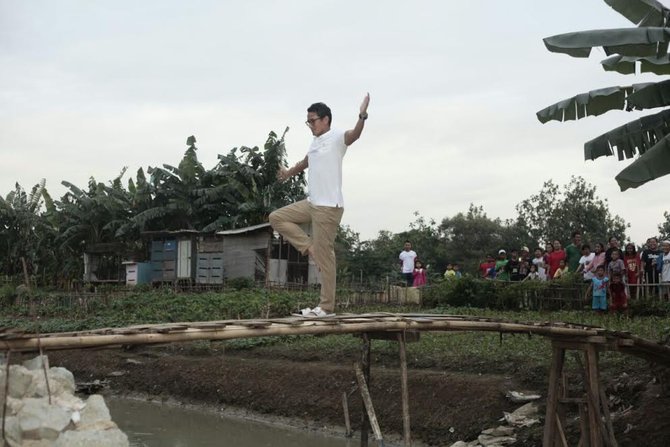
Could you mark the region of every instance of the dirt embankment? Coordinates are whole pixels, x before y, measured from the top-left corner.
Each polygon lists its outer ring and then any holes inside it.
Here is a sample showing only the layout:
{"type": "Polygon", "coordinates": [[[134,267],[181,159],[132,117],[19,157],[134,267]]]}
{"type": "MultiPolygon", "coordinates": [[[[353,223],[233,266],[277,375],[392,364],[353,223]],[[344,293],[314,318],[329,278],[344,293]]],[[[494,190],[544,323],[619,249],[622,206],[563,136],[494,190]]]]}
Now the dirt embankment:
{"type": "MultiPolygon", "coordinates": [[[[216,354],[184,355],[157,348],[141,348],[130,351],[119,350],[50,352],[52,366],[64,366],[72,371],[78,381],[85,382],[97,379],[109,379],[111,391],[121,394],[145,394],[154,398],[173,399],[222,407],[238,407],[262,414],[292,418],[297,425],[306,427],[343,426],[342,394],[354,390],[355,378],[350,362],[296,362],[280,359],[248,357],[238,354],[216,354]]],[[[524,390],[530,387],[544,395],[546,386],[542,383],[528,384],[503,375],[450,373],[442,371],[413,369],[409,374],[410,413],[413,438],[429,444],[447,446],[456,441],[475,439],[482,429],[496,426],[504,411],[512,411],[519,406],[503,397],[506,390],[524,390]]],[[[628,415],[614,422],[620,446],[636,446],[644,438],[646,447],[670,446],[670,399],[657,387],[647,385],[648,376],[635,382],[638,389],[625,399],[636,402],[628,415]]],[[[382,430],[386,433],[402,433],[400,372],[394,367],[372,367],[371,393],[382,430]]],[[[348,400],[353,430],[360,430],[361,406],[358,392],[353,392],[348,400]]],[[[541,444],[541,426],[522,433],[518,445],[534,446],[541,444]]]]}

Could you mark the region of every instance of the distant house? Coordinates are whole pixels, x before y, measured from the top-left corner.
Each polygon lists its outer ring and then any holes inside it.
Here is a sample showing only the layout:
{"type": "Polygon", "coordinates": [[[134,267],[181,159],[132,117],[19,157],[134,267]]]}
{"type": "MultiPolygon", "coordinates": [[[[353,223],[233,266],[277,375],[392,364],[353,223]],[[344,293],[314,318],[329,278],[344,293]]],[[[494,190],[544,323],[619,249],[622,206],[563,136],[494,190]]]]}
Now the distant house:
{"type": "MultiPolygon", "coordinates": [[[[153,231],[142,233],[150,238],[151,282],[182,282],[189,281],[193,284],[212,285],[223,284],[224,280],[236,278],[249,278],[258,283],[269,285],[304,284],[315,284],[317,280],[315,266],[273,231],[269,223],[266,223],[243,228],[221,231],[214,233],[203,233],[193,230],[161,231],[153,231]]],[[[138,276],[141,271],[142,266],[137,266],[138,276]]],[[[136,268],[129,263],[130,268],[136,268]]]]}
{"type": "Polygon", "coordinates": [[[83,281],[91,283],[123,283],[125,280],[125,268],[121,262],[130,255],[128,248],[122,244],[118,243],[99,243],[86,246],[83,256],[84,269],[83,281]]]}
{"type": "Polygon", "coordinates": [[[305,284],[316,284],[316,270],[313,264],[310,264],[308,258],[302,255],[273,231],[269,223],[264,223],[258,225],[237,229],[216,232],[223,238],[223,256],[224,274],[227,279],[242,277],[251,278],[258,282],[263,282],[268,285],[305,284]]]}
{"type": "Polygon", "coordinates": [[[184,281],[192,283],[196,276],[196,258],[197,239],[200,233],[195,230],[177,230],[175,231],[149,231],[141,234],[151,237],[150,246],[151,278],[152,282],[171,282],[184,281]]]}

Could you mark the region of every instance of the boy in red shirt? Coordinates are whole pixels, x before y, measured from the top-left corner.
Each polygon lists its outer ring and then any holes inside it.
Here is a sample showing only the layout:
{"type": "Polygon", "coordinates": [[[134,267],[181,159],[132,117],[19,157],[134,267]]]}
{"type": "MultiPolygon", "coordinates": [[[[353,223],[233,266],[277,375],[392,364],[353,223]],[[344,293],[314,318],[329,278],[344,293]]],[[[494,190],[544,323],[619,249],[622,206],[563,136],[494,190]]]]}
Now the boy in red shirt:
{"type": "Polygon", "coordinates": [[[610,304],[609,308],[611,313],[622,312],[628,313],[626,286],[623,281],[621,273],[613,273],[609,284],[610,300],[610,304]]]}

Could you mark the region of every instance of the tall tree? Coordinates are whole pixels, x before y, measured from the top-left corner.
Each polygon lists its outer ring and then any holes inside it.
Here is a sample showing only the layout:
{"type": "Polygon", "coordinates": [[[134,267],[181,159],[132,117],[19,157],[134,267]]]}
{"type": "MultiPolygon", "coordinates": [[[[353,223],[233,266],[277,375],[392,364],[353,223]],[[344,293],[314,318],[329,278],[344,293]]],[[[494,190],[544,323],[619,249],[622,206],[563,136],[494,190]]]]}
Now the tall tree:
{"type": "Polygon", "coordinates": [[[4,198],[0,197],[0,258],[4,272],[11,275],[18,274],[22,271],[22,259],[26,262],[27,266],[32,274],[49,261],[48,241],[53,238],[53,232],[47,221],[42,216],[44,205],[49,210],[53,210],[53,203],[45,187],[46,180],[42,179],[38,184],[34,185],[30,192],[25,191],[17,182],[14,189],[4,198]]]}
{"type": "Polygon", "coordinates": [[[670,212],[664,212],[664,216],[665,220],[663,223],[659,224],[658,228],[661,240],[670,240],[670,212]]]}
{"type": "Polygon", "coordinates": [[[606,241],[611,236],[615,236],[620,240],[625,240],[625,230],[629,225],[618,215],[612,216],[609,210],[607,200],[599,198],[596,194],[596,187],[588,183],[581,177],[572,177],[570,182],[561,188],[551,180],[546,181],[540,191],[519,203],[516,208],[518,214],[517,224],[527,235],[534,244],[557,240],[564,244],[568,242],[573,231],[580,231],[585,241],[593,243],[606,241]]]}
{"type": "MultiPolygon", "coordinates": [[[[656,0],[604,0],[607,4],[635,24],[637,28],[595,30],[569,33],[545,38],[544,43],[549,51],[567,54],[574,57],[588,57],[593,47],[602,47],[609,57],[601,62],[604,69],[625,74],[635,74],[636,70],[665,75],[670,74],[670,57],[667,50],[670,39],[670,10],[656,0]]],[[[595,159],[601,156],[611,156],[616,152],[620,160],[637,157],[634,161],[615,177],[622,191],[637,187],[649,181],[670,173],[670,110],[663,111],[632,121],[599,136],[585,143],[584,148],[585,159],[595,159]]],[[[599,115],[611,110],[639,110],[670,106],[670,79],[656,83],[633,84],[629,86],[604,88],[580,94],[561,101],[537,112],[538,119],[544,123],[551,120],[564,121],[599,115]]]]}
{"type": "Polygon", "coordinates": [[[465,271],[474,272],[481,261],[488,255],[495,256],[499,249],[504,249],[508,251],[512,249],[518,249],[525,245],[528,245],[529,239],[521,229],[512,221],[503,221],[498,218],[493,219],[489,218],[482,207],[471,204],[466,214],[461,212],[451,217],[444,218],[439,229],[444,233],[446,241],[445,245],[448,261],[462,263],[465,271]]]}

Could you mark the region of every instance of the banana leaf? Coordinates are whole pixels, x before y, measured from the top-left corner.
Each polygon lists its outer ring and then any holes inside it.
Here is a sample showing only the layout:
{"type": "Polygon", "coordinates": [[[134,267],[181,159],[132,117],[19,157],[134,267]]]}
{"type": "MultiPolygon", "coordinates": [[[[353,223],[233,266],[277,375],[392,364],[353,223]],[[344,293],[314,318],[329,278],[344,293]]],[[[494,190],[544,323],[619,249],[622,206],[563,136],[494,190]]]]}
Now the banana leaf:
{"type": "Polygon", "coordinates": [[[659,27],[646,27],[642,28],[628,28],[593,30],[568,33],[548,37],[543,39],[546,47],[550,52],[563,53],[575,57],[589,57],[592,47],[602,47],[607,55],[619,54],[625,56],[661,56],[667,46],[661,45],[670,41],[670,29],[659,27]]]}
{"type": "Polygon", "coordinates": [[[668,174],[670,174],[670,136],[666,136],[627,167],[618,174],[615,178],[622,191],[631,188],[636,188],[650,181],[668,174]]]}
{"type": "Polygon", "coordinates": [[[615,109],[623,110],[626,105],[626,101],[627,97],[644,88],[653,84],[652,82],[623,87],[610,87],[589,91],[561,101],[547,107],[537,112],[537,117],[540,122],[545,123],[551,120],[562,121],[575,120],[583,118],[587,116],[597,116],[615,109]]]}
{"type": "Polygon", "coordinates": [[[658,83],[653,83],[635,91],[627,98],[627,109],[648,109],[670,105],[670,80],[666,80],[658,83]]]}
{"type": "Polygon", "coordinates": [[[584,144],[584,155],[586,160],[594,160],[601,156],[613,156],[615,147],[619,160],[633,157],[637,154],[643,154],[670,133],[670,109],[662,112],[637,119],[614,129],[589,141],[584,144]]]}
{"type": "Polygon", "coordinates": [[[638,26],[645,26],[662,27],[666,25],[670,11],[662,4],[655,0],[604,0],[608,5],[632,22],[638,26]]]}
{"type": "Polygon", "coordinates": [[[659,75],[670,75],[670,58],[668,54],[665,54],[660,57],[653,56],[651,57],[638,57],[615,55],[601,61],[601,64],[606,71],[615,71],[622,74],[636,74],[636,65],[639,61],[641,73],[653,73],[659,75]]]}

